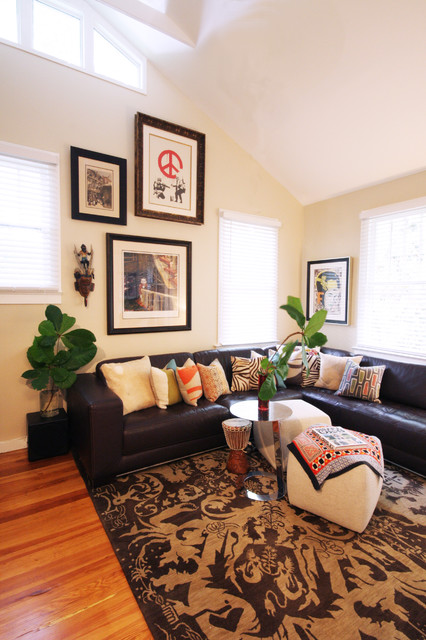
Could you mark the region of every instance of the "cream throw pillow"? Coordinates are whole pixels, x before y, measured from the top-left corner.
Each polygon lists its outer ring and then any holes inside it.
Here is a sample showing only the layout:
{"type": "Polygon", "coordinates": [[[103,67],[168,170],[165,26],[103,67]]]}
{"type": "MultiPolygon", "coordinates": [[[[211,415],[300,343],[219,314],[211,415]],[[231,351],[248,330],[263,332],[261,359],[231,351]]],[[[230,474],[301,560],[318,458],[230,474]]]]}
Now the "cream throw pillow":
{"type": "Polygon", "coordinates": [[[102,365],[101,369],[109,388],[119,396],[123,403],[123,415],[153,406],[156,404],[155,398],[150,383],[150,376],[151,364],[148,356],[144,356],[143,358],[126,362],[118,363],[107,363],[102,365]]]}
{"type": "Polygon", "coordinates": [[[336,391],[338,389],[345,370],[346,363],[349,360],[357,364],[361,362],[363,356],[344,357],[321,353],[320,354],[320,372],[319,377],[314,386],[328,389],[336,391]]]}
{"type": "Polygon", "coordinates": [[[178,403],[182,401],[182,397],[179,390],[174,370],[170,368],[160,369],[155,367],[151,367],[150,378],[151,384],[156,401],[157,406],[162,409],[167,409],[168,406],[178,403]]]}

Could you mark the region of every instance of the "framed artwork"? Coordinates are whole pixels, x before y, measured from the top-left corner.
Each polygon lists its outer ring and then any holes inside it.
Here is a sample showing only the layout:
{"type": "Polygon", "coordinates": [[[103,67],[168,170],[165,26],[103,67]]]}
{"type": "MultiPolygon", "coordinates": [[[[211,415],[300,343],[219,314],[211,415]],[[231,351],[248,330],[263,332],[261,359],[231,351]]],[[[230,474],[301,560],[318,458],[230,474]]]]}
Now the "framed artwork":
{"type": "Polygon", "coordinates": [[[165,220],[202,225],[204,220],[205,135],[201,133],[137,112],[135,131],[135,215],[165,220]]]}
{"type": "Polygon", "coordinates": [[[336,258],[325,260],[309,261],[307,265],[307,319],[311,318],[314,313],[320,309],[327,309],[327,313],[326,323],[348,325],[349,291],[350,258],[346,257],[344,258],[336,258]]]}
{"type": "Polygon", "coordinates": [[[127,160],[116,157],[74,147],[71,147],[71,207],[73,219],[122,225],[126,225],[127,219],[127,160]]]}
{"type": "Polygon", "coordinates": [[[107,252],[107,334],[141,333],[146,332],[182,331],[191,329],[191,258],[192,242],[106,233],[107,252]]]}

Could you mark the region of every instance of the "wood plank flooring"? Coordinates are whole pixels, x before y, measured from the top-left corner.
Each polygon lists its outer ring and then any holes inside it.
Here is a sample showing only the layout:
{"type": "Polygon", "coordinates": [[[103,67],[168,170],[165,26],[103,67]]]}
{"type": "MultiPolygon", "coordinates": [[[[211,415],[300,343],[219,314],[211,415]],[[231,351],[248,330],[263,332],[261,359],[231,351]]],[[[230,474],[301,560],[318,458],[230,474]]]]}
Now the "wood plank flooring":
{"type": "Polygon", "coordinates": [[[0,640],[152,640],[152,636],[134,598],[97,515],[71,454],[36,462],[28,462],[26,450],[0,454],[0,640]]]}

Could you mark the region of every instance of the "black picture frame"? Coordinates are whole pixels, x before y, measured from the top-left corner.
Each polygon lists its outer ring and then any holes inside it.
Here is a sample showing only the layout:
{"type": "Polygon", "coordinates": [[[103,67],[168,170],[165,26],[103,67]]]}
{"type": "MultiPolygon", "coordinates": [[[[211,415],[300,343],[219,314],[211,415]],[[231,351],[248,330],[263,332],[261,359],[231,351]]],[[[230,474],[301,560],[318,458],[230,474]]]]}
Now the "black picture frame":
{"type": "Polygon", "coordinates": [[[188,241],[106,233],[107,284],[107,331],[109,335],[117,334],[177,331],[187,331],[191,329],[191,285],[192,243],[188,241]]]}
{"type": "Polygon", "coordinates": [[[120,225],[127,225],[127,160],[122,158],[75,147],[70,147],[71,161],[71,209],[72,219],[120,225]]]}
{"type": "Polygon", "coordinates": [[[205,144],[205,134],[138,112],[135,118],[135,216],[200,225],[204,223],[205,144]]]}
{"type": "Polygon", "coordinates": [[[350,271],[350,257],[344,257],[312,261],[308,261],[307,266],[307,318],[310,319],[315,312],[320,309],[327,309],[327,317],[324,323],[347,325],[349,321],[349,293],[350,271]]]}

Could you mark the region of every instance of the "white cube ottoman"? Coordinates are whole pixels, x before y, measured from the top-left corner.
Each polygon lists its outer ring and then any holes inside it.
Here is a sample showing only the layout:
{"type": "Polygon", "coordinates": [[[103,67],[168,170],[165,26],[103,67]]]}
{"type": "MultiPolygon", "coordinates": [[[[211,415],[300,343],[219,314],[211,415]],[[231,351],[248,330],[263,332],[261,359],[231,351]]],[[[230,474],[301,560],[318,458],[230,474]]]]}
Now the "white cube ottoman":
{"type": "MultiPolygon", "coordinates": [[[[329,416],[314,406],[302,400],[296,399],[297,400],[277,401],[281,404],[289,407],[292,411],[292,415],[287,419],[280,421],[280,430],[282,449],[283,469],[286,468],[289,453],[287,446],[299,433],[316,424],[327,425],[332,425],[329,416]]],[[[256,447],[274,468],[276,467],[272,428],[270,424],[266,422],[253,422],[253,434],[256,447]]]]}
{"type": "Polygon", "coordinates": [[[289,454],[287,473],[287,492],[289,503],[351,530],[361,533],[367,526],[372,516],[378,501],[384,480],[365,464],[361,464],[336,477],[328,478],[319,490],[315,489],[308,475],[291,451],[289,454]]]}

